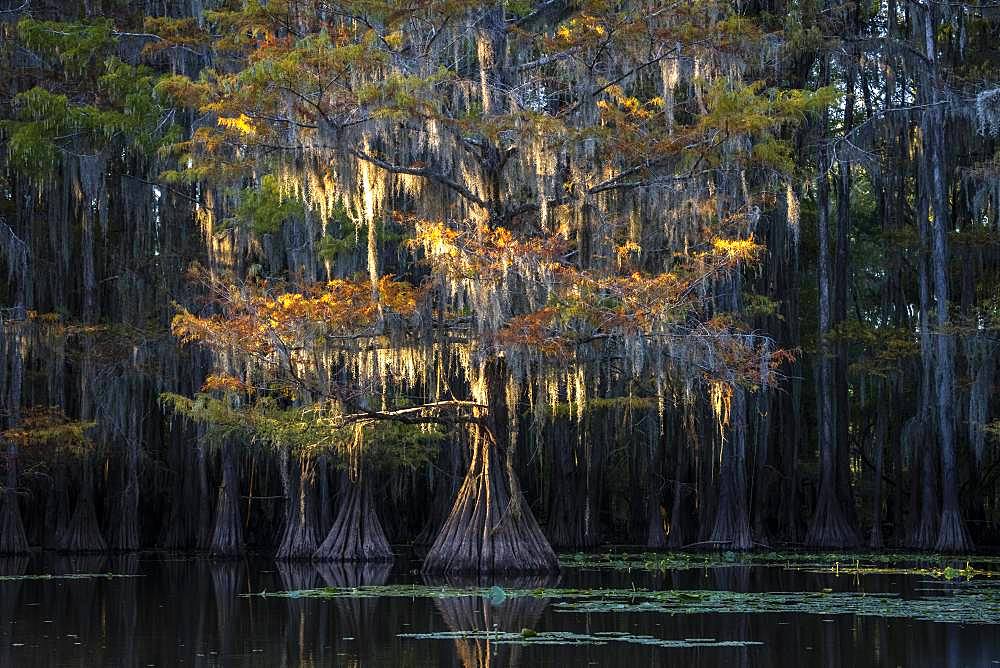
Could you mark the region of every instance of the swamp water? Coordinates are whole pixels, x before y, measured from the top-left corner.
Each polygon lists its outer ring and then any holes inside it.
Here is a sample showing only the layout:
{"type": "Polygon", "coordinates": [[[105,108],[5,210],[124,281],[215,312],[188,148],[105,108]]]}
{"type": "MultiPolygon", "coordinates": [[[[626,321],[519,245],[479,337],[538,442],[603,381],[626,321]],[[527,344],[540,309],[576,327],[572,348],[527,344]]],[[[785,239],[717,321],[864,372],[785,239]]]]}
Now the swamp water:
{"type": "Polygon", "coordinates": [[[0,666],[440,666],[609,666],[635,668],[642,666],[940,666],[955,667],[1000,665],[1000,561],[913,561],[900,556],[756,555],[747,560],[731,555],[614,554],[563,555],[564,570],[558,577],[487,580],[480,582],[424,577],[415,572],[420,563],[403,555],[390,565],[283,564],[261,559],[231,562],[152,554],[117,557],[59,557],[48,554],[0,561],[0,666]]]}

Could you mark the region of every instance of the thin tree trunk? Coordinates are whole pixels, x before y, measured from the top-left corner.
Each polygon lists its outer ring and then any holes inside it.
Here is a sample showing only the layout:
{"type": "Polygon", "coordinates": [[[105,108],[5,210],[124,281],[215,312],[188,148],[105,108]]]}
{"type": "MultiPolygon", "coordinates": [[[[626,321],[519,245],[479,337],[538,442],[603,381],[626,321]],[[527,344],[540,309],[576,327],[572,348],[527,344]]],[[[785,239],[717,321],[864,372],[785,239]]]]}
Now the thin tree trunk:
{"type": "Polygon", "coordinates": [[[603,447],[598,443],[600,436],[591,432],[587,425],[590,415],[576,424],[575,429],[567,428],[563,429],[559,421],[546,426],[551,435],[550,442],[552,453],[551,509],[549,515],[547,536],[553,546],[572,548],[592,547],[599,543],[598,521],[598,500],[593,489],[597,482],[592,470],[602,465],[603,447]]]}
{"type": "MultiPolygon", "coordinates": [[[[837,493],[841,509],[848,525],[856,537],[857,520],[851,483],[849,438],[850,416],[848,364],[848,348],[845,342],[838,338],[833,351],[833,386],[830,390],[833,394],[834,445],[836,453],[837,481],[837,493]]],[[[835,330],[847,320],[849,270],[849,234],[851,226],[852,165],[840,151],[837,163],[837,228],[832,281],[833,287],[831,329],[835,330]]],[[[857,74],[856,57],[848,51],[844,65],[846,72],[843,123],[843,132],[845,136],[854,128],[855,89],[857,74]]],[[[856,11],[849,10],[852,24],[856,11]]]]}
{"type": "Polygon", "coordinates": [[[927,158],[930,162],[931,183],[933,196],[933,238],[932,257],[934,292],[936,308],[935,385],[937,392],[937,419],[941,473],[942,502],[941,519],[935,549],[944,552],[965,552],[973,547],[960,512],[958,493],[959,485],[954,430],[954,341],[949,329],[949,290],[947,238],[948,234],[948,206],[944,173],[945,161],[943,132],[944,112],[937,107],[939,102],[935,26],[931,5],[927,4],[924,14],[924,28],[928,66],[930,77],[929,85],[932,109],[926,113],[925,135],[928,140],[927,158]]]}
{"type": "Polygon", "coordinates": [[[130,383],[129,387],[132,394],[130,398],[130,408],[128,414],[128,428],[125,445],[122,498],[119,507],[120,511],[118,524],[114,531],[112,548],[117,551],[128,552],[138,550],[140,546],[139,521],[139,488],[140,426],[139,409],[136,405],[140,398],[138,383],[130,383]]]}
{"type": "MultiPolygon", "coordinates": [[[[819,418],[820,482],[814,514],[806,538],[806,543],[811,546],[840,548],[851,547],[857,544],[857,538],[845,515],[838,492],[837,467],[837,449],[833,395],[834,390],[829,347],[831,324],[829,217],[829,191],[826,173],[827,161],[826,151],[821,149],[818,162],[820,172],[817,190],[819,255],[818,260],[819,310],[818,392],[819,418]]],[[[825,117],[823,127],[827,127],[825,117]]]]}
{"type": "Polygon", "coordinates": [[[68,526],[70,502],[68,492],[65,465],[57,463],[53,472],[46,498],[45,517],[44,523],[45,533],[43,544],[46,549],[57,549],[68,526]]]}
{"type": "Polygon", "coordinates": [[[884,381],[879,383],[879,396],[877,408],[876,427],[873,445],[872,525],[869,541],[869,547],[873,549],[881,549],[883,545],[882,525],[883,519],[883,497],[882,499],[884,450],[887,438],[888,426],[887,403],[887,390],[884,381]]]}
{"type": "Polygon", "coordinates": [[[719,494],[714,527],[711,534],[711,541],[734,550],[748,550],[752,548],[752,541],[747,503],[746,466],[746,439],[747,423],[745,390],[738,386],[733,388],[730,412],[729,438],[724,441],[719,479],[719,494]]]}
{"type": "MultiPolygon", "coordinates": [[[[920,265],[918,281],[920,308],[919,320],[921,355],[920,403],[918,413],[904,430],[904,435],[913,454],[912,460],[913,492],[911,496],[911,530],[907,539],[908,546],[917,549],[931,549],[938,533],[939,509],[935,460],[937,456],[937,440],[932,437],[935,421],[932,392],[934,353],[930,328],[931,302],[928,253],[922,252],[919,259],[920,265]]],[[[921,245],[925,252],[929,242],[928,198],[924,187],[918,203],[920,227],[921,245]]]]}
{"type": "Polygon", "coordinates": [[[647,494],[647,523],[646,546],[655,549],[664,548],[667,544],[667,537],[664,525],[662,509],[662,502],[664,490],[664,480],[663,469],[666,445],[665,441],[666,425],[660,425],[654,413],[649,419],[647,439],[652,449],[646,484],[647,494]],[[658,428],[660,426],[664,435],[662,438],[658,428]]]}
{"type": "Polygon", "coordinates": [[[205,547],[204,543],[199,541],[199,530],[198,520],[202,505],[207,504],[207,499],[200,494],[198,469],[196,459],[197,453],[190,441],[192,435],[186,425],[175,427],[170,436],[170,446],[175,458],[174,475],[169,504],[157,544],[162,548],[180,550],[205,547]]]}
{"type": "Polygon", "coordinates": [[[21,554],[29,551],[29,545],[22,522],[17,493],[17,446],[12,442],[8,442],[6,454],[7,466],[6,480],[0,513],[0,554],[21,554]]]}
{"type": "Polygon", "coordinates": [[[213,530],[211,497],[208,474],[208,464],[206,448],[201,438],[201,429],[199,428],[195,446],[195,471],[198,492],[197,501],[197,512],[196,543],[198,548],[204,550],[211,550],[213,530]]]}
{"type": "Polygon", "coordinates": [[[692,510],[691,494],[685,490],[686,485],[690,489],[689,477],[692,471],[690,452],[698,452],[701,441],[698,440],[693,407],[686,401],[680,418],[682,422],[676,427],[678,436],[674,441],[679,444],[684,442],[688,447],[676,447],[675,465],[670,522],[667,537],[667,547],[676,549],[685,546],[692,534],[691,527],[692,510]]]}
{"type": "MultiPolygon", "coordinates": [[[[0,504],[0,554],[21,554],[29,551],[29,545],[22,521],[20,506],[17,494],[18,473],[17,469],[18,447],[12,440],[6,443],[6,479],[0,504]]],[[[21,396],[23,377],[23,360],[16,330],[17,324],[8,325],[0,323],[5,328],[9,328],[15,332],[11,338],[7,339],[7,331],[0,332],[0,336],[5,337],[0,348],[1,353],[8,349],[11,360],[11,372],[8,380],[8,407],[7,427],[15,427],[20,419],[21,396]]],[[[0,365],[6,366],[7,360],[0,354],[0,365]]],[[[15,317],[21,316],[15,309],[15,317]]],[[[4,442],[0,439],[0,448],[4,442]]]]}
{"type": "Polygon", "coordinates": [[[768,500],[770,495],[769,470],[770,411],[771,398],[769,389],[764,388],[756,394],[754,416],[757,426],[755,433],[757,446],[755,450],[753,469],[754,473],[751,489],[752,511],[752,530],[755,541],[765,545],[768,541],[768,500]]]}

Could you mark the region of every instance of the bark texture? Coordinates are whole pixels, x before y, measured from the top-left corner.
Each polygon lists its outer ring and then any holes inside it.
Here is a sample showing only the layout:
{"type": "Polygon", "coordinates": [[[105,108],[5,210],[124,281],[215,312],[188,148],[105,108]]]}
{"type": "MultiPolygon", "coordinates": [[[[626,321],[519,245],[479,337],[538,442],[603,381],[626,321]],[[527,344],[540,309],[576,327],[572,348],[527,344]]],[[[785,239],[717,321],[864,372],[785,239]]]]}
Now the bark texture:
{"type": "Polygon", "coordinates": [[[376,512],[371,490],[370,477],[362,468],[357,480],[352,480],[347,473],[342,474],[341,481],[340,507],[329,533],[314,553],[313,558],[320,561],[392,561],[393,554],[380,521],[376,512]]]}

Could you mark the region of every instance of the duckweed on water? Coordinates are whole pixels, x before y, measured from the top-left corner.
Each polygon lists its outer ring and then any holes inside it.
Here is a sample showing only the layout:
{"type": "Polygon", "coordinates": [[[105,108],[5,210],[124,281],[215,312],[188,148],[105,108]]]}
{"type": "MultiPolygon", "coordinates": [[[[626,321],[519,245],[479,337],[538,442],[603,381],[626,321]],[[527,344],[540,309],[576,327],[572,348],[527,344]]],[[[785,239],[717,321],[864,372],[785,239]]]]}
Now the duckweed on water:
{"type": "MultiPolygon", "coordinates": [[[[855,592],[744,592],[705,590],[583,589],[549,588],[503,590],[503,600],[526,597],[551,599],[554,611],[569,613],[662,613],[674,615],[689,614],[771,614],[852,615],[905,618],[933,622],[977,624],[1000,624],[1000,590],[991,582],[984,582],[977,586],[963,586],[934,590],[935,595],[904,599],[895,594],[855,592]]],[[[293,598],[373,598],[382,597],[445,598],[478,596],[490,602],[498,598],[496,588],[470,588],[415,585],[391,585],[348,588],[328,588],[266,593],[258,596],[293,598]]]]}
{"type": "Polygon", "coordinates": [[[843,564],[837,561],[833,566],[820,568],[810,566],[794,567],[787,567],[791,570],[800,570],[804,572],[843,575],[909,575],[930,577],[935,579],[956,580],[970,580],[974,578],[995,578],[1000,576],[1000,571],[987,570],[974,567],[967,563],[962,568],[950,565],[942,567],[867,566],[857,561],[851,564],[843,564]]]}
{"type": "Polygon", "coordinates": [[[949,596],[931,596],[905,600],[894,594],[846,592],[734,592],[730,591],[607,593],[600,598],[554,602],[553,607],[556,611],[584,613],[635,613],[648,612],[672,614],[769,614],[852,615],[903,618],[940,623],[1000,624],[1000,598],[995,590],[971,590],[949,596]]]}
{"type": "Polygon", "coordinates": [[[887,574],[902,575],[920,575],[948,579],[982,577],[1000,577],[1000,556],[963,556],[911,553],[833,553],[811,552],[763,552],[741,553],[727,551],[712,553],[656,552],[637,552],[577,553],[559,555],[562,567],[589,570],[644,571],[664,571],[749,565],[851,575],[887,574]]]}
{"type": "Polygon", "coordinates": [[[517,633],[513,632],[473,630],[469,631],[446,631],[427,633],[401,634],[397,637],[424,640],[481,640],[496,644],[537,645],[606,645],[610,643],[625,643],[670,648],[701,648],[744,647],[764,644],[756,641],[742,641],[706,639],[699,638],[675,640],[660,639],[648,636],[616,632],[601,632],[586,634],[558,631],[544,631],[525,636],[523,632],[517,633]]]}

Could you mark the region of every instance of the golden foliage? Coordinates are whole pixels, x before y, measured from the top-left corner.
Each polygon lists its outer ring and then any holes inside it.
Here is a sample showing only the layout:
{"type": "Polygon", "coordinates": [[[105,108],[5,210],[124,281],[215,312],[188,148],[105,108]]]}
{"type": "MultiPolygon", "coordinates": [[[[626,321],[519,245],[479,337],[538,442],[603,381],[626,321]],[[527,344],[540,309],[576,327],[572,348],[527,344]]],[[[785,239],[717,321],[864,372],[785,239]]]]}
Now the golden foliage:
{"type": "Polygon", "coordinates": [[[14,442],[21,448],[51,447],[72,452],[91,447],[91,443],[86,434],[88,430],[96,426],[96,422],[72,420],[65,415],[61,408],[42,406],[26,409],[18,424],[0,433],[1,438],[14,442]]]}

